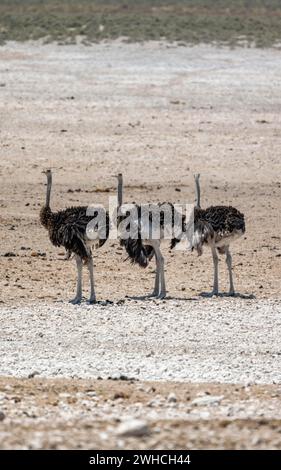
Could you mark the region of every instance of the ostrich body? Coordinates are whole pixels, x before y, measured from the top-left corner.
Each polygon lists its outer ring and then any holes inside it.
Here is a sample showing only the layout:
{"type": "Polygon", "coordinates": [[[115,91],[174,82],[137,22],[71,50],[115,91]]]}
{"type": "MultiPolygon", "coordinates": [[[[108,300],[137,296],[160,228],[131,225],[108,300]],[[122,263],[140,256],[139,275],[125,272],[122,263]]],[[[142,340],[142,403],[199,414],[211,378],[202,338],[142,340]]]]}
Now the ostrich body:
{"type": "MultiPolygon", "coordinates": [[[[134,205],[136,217],[130,221],[130,232],[134,234],[134,237],[123,238],[122,233],[121,224],[128,214],[128,210],[125,214],[122,210],[123,198],[123,178],[122,174],[118,174],[118,206],[117,225],[119,232],[120,245],[124,247],[132,263],[135,263],[144,268],[146,267],[155,255],[156,266],[155,279],[153,292],[147,297],[156,297],[162,299],[166,297],[166,288],[164,268],[164,258],[161,252],[160,246],[161,242],[165,237],[164,228],[165,217],[163,212],[158,208],[161,208],[161,204],[154,204],[134,205]],[[156,237],[153,229],[153,216],[159,215],[159,231],[156,237]],[[146,212],[148,215],[144,222],[142,215],[146,212]]],[[[174,235],[175,228],[181,232],[185,230],[185,216],[178,213],[171,202],[167,204],[171,210],[172,218],[171,222],[172,228],[171,239],[171,249],[180,241],[180,237],[176,238],[174,235]]]]}
{"type": "Polygon", "coordinates": [[[226,260],[229,276],[229,295],[235,295],[234,285],[232,271],[232,259],[229,246],[233,241],[242,236],[245,232],[245,224],[244,215],[235,208],[231,206],[211,206],[204,210],[200,206],[200,188],[199,179],[200,175],[195,175],[196,189],[196,205],[194,209],[194,230],[191,245],[191,249],[196,249],[199,257],[203,252],[203,246],[206,245],[211,248],[214,268],[214,278],[213,289],[209,296],[218,295],[219,290],[218,269],[218,253],[226,255],[226,260]]]}
{"type": "Polygon", "coordinates": [[[50,201],[52,181],[52,176],[51,169],[43,172],[47,177],[47,183],[46,202],[40,212],[40,222],[48,231],[51,243],[55,246],[64,246],[67,252],[66,260],[70,258],[72,254],[75,256],[77,268],[77,282],[76,297],[70,302],[76,304],[80,303],[82,299],[82,270],[83,264],[87,265],[89,271],[90,281],[90,294],[89,303],[96,303],[96,298],[94,284],[92,250],[93,246],[100,247],[106,242],[109,232],[109,218],[108,214],[104,209],[98,208],[91,208],[90,215],[86,215],[89,211],[88,206],[82,206],[70,207],[64,210],[56,212],[52,212],[50,205],[50,201]],[[89,225],[98,214],[102,216],[106,226],[99,226],[95,225],[90,228],[94,230],[95,240],[88,236],[90,235],[89,225]]]}

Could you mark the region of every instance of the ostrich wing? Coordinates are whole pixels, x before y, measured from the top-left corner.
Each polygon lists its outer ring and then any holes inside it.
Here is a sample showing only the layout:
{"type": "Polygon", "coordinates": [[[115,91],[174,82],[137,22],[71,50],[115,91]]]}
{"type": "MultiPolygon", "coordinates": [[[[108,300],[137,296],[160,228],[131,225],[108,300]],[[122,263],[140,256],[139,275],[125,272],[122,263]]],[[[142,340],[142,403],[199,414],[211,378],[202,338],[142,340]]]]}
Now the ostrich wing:
{"type": "MultiPolygon", "coordinates": [[[[90,249],[87,245],[89,238],[87,235],[87,226],[97,214],[92,212],[92,215],[87,215],[87,207],[81,206],[83,207],[75,207],[64,210],[66,211],[61,211],[53,215],[52,228],[50,233],[50,237],[53,244],[57,246],[64,246],[67,250],[76,254],[87,261],[91,255],[90,249]]],[[[106,215],[106,225],[107,225],[105,233],[106,237],[99,239],[99,233],[102,227],[98,227],[96,231],[100,246],[105,243],[105,241],[108,235],[109,227],[108,223],[109,221],[107,213],[106,215]]]]}

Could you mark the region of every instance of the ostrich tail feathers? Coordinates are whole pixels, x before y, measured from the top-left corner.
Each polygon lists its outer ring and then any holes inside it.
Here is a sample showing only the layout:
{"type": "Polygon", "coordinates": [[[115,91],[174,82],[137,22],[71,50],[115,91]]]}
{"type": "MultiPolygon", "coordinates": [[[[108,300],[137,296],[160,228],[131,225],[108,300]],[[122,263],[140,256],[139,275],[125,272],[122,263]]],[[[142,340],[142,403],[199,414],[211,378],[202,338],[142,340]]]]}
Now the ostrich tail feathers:
{"type": "Polygon", "coordinates": [[[197,252],[198,256],[201,256],[203,252],[203,245],[209,241],[214,235],[214,232],[210,224],[204,221],[199,220],[201,221],[196,222],[194,226],[194,231],[191,243],[192,247],[192,251],[194,248],[197,252]]]}
{"type": "Polygon", "coordinates": [[[154,254],[154,250],[153,247],[143,245],[141,238],[133,239],[129,237],[129,238],[125,240],[121,240],[120,244],[125,247],[128,257],[133,264],[137,264],[141,267],[145,268],[148,266],[149,262],[154,254]]]}
{"type": "Polygon", "coordinates": [[[172,249],[182,240],[179,238],[172,238],[170,244],[170,249],[172,249]]]}

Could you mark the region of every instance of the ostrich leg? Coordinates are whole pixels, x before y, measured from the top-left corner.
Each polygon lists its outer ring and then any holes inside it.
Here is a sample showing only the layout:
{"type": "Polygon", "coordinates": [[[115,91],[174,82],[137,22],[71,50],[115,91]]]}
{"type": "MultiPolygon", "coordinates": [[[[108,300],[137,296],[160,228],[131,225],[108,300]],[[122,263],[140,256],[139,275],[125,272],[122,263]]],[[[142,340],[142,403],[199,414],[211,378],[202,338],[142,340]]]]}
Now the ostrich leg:
{"type": "Polygon", "coordinates": [[[92,304],[96,303],[96,298],[94,284],[93,264],[93,260],[91,257],[88,262],[88,267],[90,278],[90,294],[89,303],[92,304]]]}
{"type": "Polygon", "coordinates": [[[233,296],[235,293],[234,285],[233,281],[232,268],[232,257],[230,252],[229,247],[226,247],[226,263],[228,268],[229,276],[229,281],[230,285],[229,290],[229,295],[233,296]]]}
{"type": "MultiPolygon", "coordinates": [[[[160,297],[161,291],[160,293],[160,289],[161,273],[161,258],[162,256],[160,250],[160,244],[159,240],[153,240],[149,245],[153,247],[155,255],[156,266],[155,275],[154,289],[153,292],[147,297],[160,297]]],[[[165,286],[165,280],[164,282],[164,288],[165,286]]]]}
{"type": "Polygon", "coordinates": [[[75,298],[70,301],[73,304],[78,304],[81,302],[82,298],[82,259],[78,256],[76,255],[77,274],[77,285],[76,294],[75,298]]]}
{"type": "Polygon", "coordinates": [[[159,283],[160,279],[159,268],[156,255],[155,253],[156,268],[155,275],[154,289],[152,293],[151,293],[149,297],[157,297],[159,294],[160,287],[159,283]]]}
{"type": "Polygon", "coordinates": [[[218,257],[217,253],[216,248],[213,244],[212,246],[212,252],[214,268],[214,277],[213,290],[211,293],[211,295],[218,295],[218,257]]]}
{"type": "Polygon", "coordinates": [[[157,268],[156,273],[156,277],[158,272],[158,286],[159,292],[157,296],[158,298],[162,299],[166,297],[165,272],[164,274],[164,259],[162,254],[160,250],[160,244],[157,244],[154,249],[155,249],[156,263],[157,268]],[[160,281],[160,286],[159,283],[159,279],[160,281]]]}
{"type": "Polygon", "coordinates": [[[166,286],[165,281],[164,264],[164,259],[161,253],[160,255],[160,274],[161,288],[160,293],[158,297],[162,299],[164,299],[166,296],[166,286]]]}

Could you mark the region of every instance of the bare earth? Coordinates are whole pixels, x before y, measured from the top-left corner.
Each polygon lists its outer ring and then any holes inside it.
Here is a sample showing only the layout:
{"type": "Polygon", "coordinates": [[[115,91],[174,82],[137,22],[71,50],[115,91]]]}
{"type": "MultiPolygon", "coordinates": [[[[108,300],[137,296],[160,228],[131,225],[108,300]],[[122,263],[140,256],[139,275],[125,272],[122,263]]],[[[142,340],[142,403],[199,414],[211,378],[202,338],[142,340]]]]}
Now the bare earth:
{"type": "MultiPolygon", "coordinates": [[[[181,47],[164,43],[126,44],[118,41],[90,47],[10,43],[0,49],[0,209],[0,308],[1,322],[0,345],[0,448],[76,448],[80,447],[195,448],[261,448],[281,448],[280,383],[281,326],[280,277],[281,273],[280,164],[281,56],[278,50],[219,49],[209,46],[181,47]],[[193,173],[201,172],[202,205],[231,204],[245,213],[247,232],[232,248],[236,289],[241,295],[237,298],[202,299],[199,294],[212,288],[212,260],[207,249],[201,258],[184,251],[169,252],[168,243],[164,248],[169,296],[165,302],[132,300],[124,296],[140,296],[152,291],[154,264],[146,270],[131,266],[114,239],[95,253],[95,281],[99,305],[72,307],[66,302],[75,295],[75,268],[73,262],[63,261],[64,251],[51,246],[46,231],[38,224],[38,214],[45,197],[45,178],[41,170],[52,166],[54,174],[52,204],[54,210],[77,204],[103,203],[108,207],[108,197],[115,195],[117,171],[123,172],[125,180],[125,199],[129,202],[165,201],[191,203],[194,199],[193,173]],[[150,432],[140,438],[123,438],[116,432],[117,420],[126,421],[130,416],[146,420],[150,432]],[[193,405],[192,401],[203,396],[224,397],[205,405],[193,405]],[[118,379],[123,374],[135,381],[109,381],[108,376],[118,379]],[[167,398],[171,392],[176,393],[176,402],[167,398]],[[31,373],[41,377],[26,379],[31,373]]],[[[227,292],[227,273],[223,257],[220,264],[222,291],[227,292]]],[[[85,271],[85,297],[88,284],[85,271]]]]}
{"type": "Polygon", "coordinates": [[[229,449],[248,448],[281,448],[281,411],[280,386],[253,386],[206,384],[202,385],[164,382],[105,381],[56,379],[57,380],[28,379],[21,381],[4,377],[0,382],[0,403],[7,416],[1,423],[1,448],[38,449],[42,448],[63,449],[75,448],[108,449],[154,449],[170,449],[225,448],[229,449]],[[146,423],[146,428],[139,437],[122,435],[120,424],[131,423],[132,416],[139,421],[146,423]]]}

